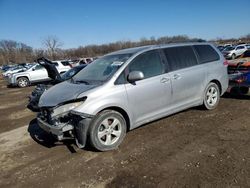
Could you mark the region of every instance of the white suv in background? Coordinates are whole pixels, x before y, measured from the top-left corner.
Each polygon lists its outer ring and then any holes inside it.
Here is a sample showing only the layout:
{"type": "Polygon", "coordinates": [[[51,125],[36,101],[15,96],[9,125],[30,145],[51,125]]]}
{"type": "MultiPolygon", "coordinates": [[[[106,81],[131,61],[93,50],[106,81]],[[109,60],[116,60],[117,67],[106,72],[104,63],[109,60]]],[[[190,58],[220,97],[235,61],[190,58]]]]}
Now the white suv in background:
{"type": "Polygon", "coordinates": [[[233,47],[234,46],[229,46],[225,48],[222,52],[225,58],[231,59],[235,59],[237,57],[241,55],[246,51],[248,50],[248,49],[246,45],[240,45],[233,47]]]}
{"type": "MultiPolygon", "coordinates": [[[[30,68],[25,71],[9,75],[7,79],[9,85],[21,87],[26,87],[32,83],[41,82],[50,80],[50,78],[48,76],[47,70],[43,67],[40,65],[36,63],[30,68]]],[[[71,66],[66,64],[65,61],[53,61],[59,73],[61,74],[71,69],[71,66]]]]}

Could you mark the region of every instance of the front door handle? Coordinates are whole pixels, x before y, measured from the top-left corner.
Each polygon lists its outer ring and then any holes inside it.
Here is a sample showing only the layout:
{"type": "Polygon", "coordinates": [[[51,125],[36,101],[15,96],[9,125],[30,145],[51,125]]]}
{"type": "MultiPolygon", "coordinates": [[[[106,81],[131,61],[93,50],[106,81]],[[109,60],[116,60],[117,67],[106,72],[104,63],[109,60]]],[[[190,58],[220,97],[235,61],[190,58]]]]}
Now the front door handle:
{"type": "Polygon", "coordinates": [[[180,74],[174,74],[173,79],[177,80],[181,78],[180,74]]]}
{"type": "Polygon", "coordinates": [[[160,81],[161,83],[165,83],[170,81],[170,78],[166,77],[162,78],[160,81]]]}

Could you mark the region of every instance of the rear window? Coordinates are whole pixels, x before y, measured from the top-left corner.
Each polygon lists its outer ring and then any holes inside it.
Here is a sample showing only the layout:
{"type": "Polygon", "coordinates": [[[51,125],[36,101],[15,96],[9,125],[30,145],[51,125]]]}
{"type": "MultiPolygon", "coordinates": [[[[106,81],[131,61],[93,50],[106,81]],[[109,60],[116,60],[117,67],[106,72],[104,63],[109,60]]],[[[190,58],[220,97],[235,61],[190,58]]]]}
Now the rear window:
{"type": "Polygon", "coordinates": [[[175,47],[167,48],[163,50],[168,62],[170,70],[173,71],[184,68],[190,67],[198,64],[196,57],[193,50],[191,46],[184,46],[182,47],[175,47]]]}
{"type": "Polygon", "coordinates": [[[200,63],[205,63],[219,60],[220,58],[218,53],[209,45],[194,45],[194,47],[199,57],[200,63]]]}

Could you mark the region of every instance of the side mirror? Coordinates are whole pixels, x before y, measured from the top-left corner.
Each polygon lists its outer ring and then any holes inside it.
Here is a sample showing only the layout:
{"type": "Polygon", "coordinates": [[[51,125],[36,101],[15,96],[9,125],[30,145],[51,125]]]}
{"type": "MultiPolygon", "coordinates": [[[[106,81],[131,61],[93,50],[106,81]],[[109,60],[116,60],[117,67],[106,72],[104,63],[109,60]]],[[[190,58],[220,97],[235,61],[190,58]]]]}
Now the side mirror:
{"type": "Polygon", "coordinates": [[[128,76],[128,80],[129,82],[133,83],[140,80],[144,79],[144,76],[143,72],[139,71],[133,71],[131,72],[130,72],[128,76]]]}
{"type": "Polygon", "coordinates": [[[32,71],[35,71],[35,68],[32,68],[32,71]]]}

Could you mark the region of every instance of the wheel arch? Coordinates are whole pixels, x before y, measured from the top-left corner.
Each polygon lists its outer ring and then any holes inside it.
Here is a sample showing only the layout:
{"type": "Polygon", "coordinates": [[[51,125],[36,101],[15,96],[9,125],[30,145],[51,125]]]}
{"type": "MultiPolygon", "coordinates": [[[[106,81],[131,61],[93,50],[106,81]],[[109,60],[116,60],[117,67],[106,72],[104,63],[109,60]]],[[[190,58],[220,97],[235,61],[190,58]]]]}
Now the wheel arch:
{"type": "Polygon", "coordinates": [[[221,81],[216,80],[218,79],[214,79],[209,82],[210,83],[214,83],[218,85],[220,93],[221,96],[222,93],[222,86],[220,82],[221,81]]]}
{"type": "Polygon", "coordinates": [[[120,107],[116,106],[109,106],[111,107],[107,107],[98,112],[99,113],[105,110],[113,110],[118,112],[121,113],[125,120],[126,121],[127,131],[130,130],[131,126],[131,124],[130,119],[128,114],[125,110],[120,107]]]}
{"type": "Polygon", "coordinates": [[[15,80],[16,85],[18,80],[18,79],[23,78],[27,78],[28,80],[28,84],[29,86],[31,82],[28,76],[26,75],[19,75],[21,76],[17,76],[15,80]]]}

